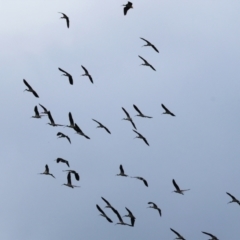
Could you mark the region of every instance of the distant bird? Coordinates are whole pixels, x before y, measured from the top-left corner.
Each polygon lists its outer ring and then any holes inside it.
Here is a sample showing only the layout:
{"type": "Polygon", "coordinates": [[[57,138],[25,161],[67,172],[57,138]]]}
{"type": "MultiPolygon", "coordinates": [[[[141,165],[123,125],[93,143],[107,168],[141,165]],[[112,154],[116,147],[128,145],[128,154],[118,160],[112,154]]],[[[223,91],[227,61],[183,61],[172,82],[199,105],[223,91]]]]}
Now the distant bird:
{"type": "Polygon", "coordinates": [[[140,65],[142,65],[151,67],[154,71],[156,71],[154,67],[150,64],[146,61],[148,60],[146,60],[142,57],[140,55],[139,58],[140,58],[145,62],[140,65]]]}
{"type": "Polygon", "coordinates": [[[43,112],[40,113],[44,114],[48,114],[48,111],[43,105],[39,104],[43,109],[43,112]]]}
{"type": "Polygon", "coordinates": [[[122,107],[122,109],[125,113],[127,117],[128,118],[124,118],[121,120],[125,120],[130,121],[134,128],[137,129],[132,119],[127,111],[122,107]]]}
{"type": "Polygon", "coordinates": [[[58,126],[62,126],[64,125],[56,124],[55,123],[51,115],[51,113],[52,112],[48,111],[48,117],[50,121],[50,123],[47,123],[50,125],[54,127],[58,126]]]}
{"type": "Polygon", "coordinates": [[[144,178],[140,177],[136,176],[138,177],[132,177],[130,178],[135,178],[143,181],[144,185],[147,187],[148,187],[148,183],[147,182],[144,178]]]}
{"type": "Polygon", "coordinates": [[[88,72],[88,71],[85,67],[81,65],[81,66],[85,72],[86,73],[81,76],[88,76],[91,82],[93,83],[93,80],[91,76],[88,72]]]}
{"type": "Polygon", "coordinates": [[[68,29],[70,24],[69,17],[67,15],[61,12],[58,12],[63,15],[61,18],[62,19],[66,19],[66,22],[68,29]]]}
{"type": "Polygon", "coordinates": [[[123,8],[124,14],[125,15],[126,15],[129,9],[133,8],[132,3],[128,1],[128,3],[122,6],[126,6],[123,8]]]}
{"type": "Polygon", "coordinates": [[[240,206],[240,201],[237,199],[232,195],[230,193],[226,192],[232,199],[233,200],[227,203],[230,203],[235,202],[239,204],[240,206]]]}
{"type": "Polygon", "coordinates": [[[210,240],[219,240],[217,237],[209,233],[205,232],[202,231],[202,233],[207,235],[213,238],[209,239],[210,240]]]}
{"type": "Polygon", "coordinates": [[[139,135],[134,138],[137,138],[142,139],[149,147],[149,144],[144,136],[140,134],[140,133],[133,129],[133,131],[137,134],[139,135]]]}
{"type": "Polygon", "coordinates": [[[23,80],[24,84],[29,88],[24,90],[25,91],[32,92],[35,97],[38,98],[39,98],[38,94],[36,92],[28,83],[24,78],[23,80]]]}
{"type": "Polygon", "coordinates": [[[170,229],[171,231],[175,233],[178,237],[174,239],[185,240],[185,238],[183,237],[177,232],[171,228],[170,229]]]}
{"type": "Polygon", "coordinates": [[[123,221],[120,215],[116,209],[112,208],[113,211],[117,216],[119,220],[119,222],[114,225],[120,224],[118,225],[125,225],[133,227],[133,225],[128,224],[124,222],[123,221]]]}
{"type": "Polygon", "coordinates": [[[61,158],[58,158],[55,160],[58,164],[60,162],[65,163],[69,168],[70,166],[68,161],[61,158]]]}
{"type": "Polygon", "coordinates": [[[75,124],[74,130],[78,133],[76,134],[78,134],[85,137],[85,138],[90,139],[90,137],[89,137],[83,133],[81,129],[80,129],[76,123],[75,124]]]}
{"type": "Polygon", "coordinates": [[[105,217],[108,221],[109,222],[113,223],[112,222],[112,221],[105,213],[98,205],[96,205],[97,209],[102,213],[99,215],[105,217]]]}
{"type": "Polygon", "coordinates": [[[72,188],[77,187],[81,187],[79,186],[72,185],[71,180],[71,172],[69,172],[67,176],[67,184],[61,184],[72,188]]]}
{"type": "Polygon", "coordinates": [[[60,136],[57,138],[67,138],[67,139],[71,145],[71,141],[70,138],[66,135],[60,132],[59,133],[58,131],[57,136],[60,136]]]}
{"type": "Polygon", "coordinates": [[[172,191],[183,195],[184,195],[184,191],[188,191],[191,189],[181,190],[177,184],[176,183],[174,179],[173,178],[172,182],[174,186],[176,189],[177,190],[172,191]]]}
{"type": "Polygon", "coordinates": [[[101,197],[103,201],[108,205],[106,206],[104,207],[106,208],[111,208],[112,210],[113,207],[111,205],[105,198],[101,197]]]}
{"type": "Polygon", "coordinates": [[[128,212],[128,215],[124,215],[123,217],[129,217],[131,220],[131,225],[134,226],[135,220],[136,218],[135,217],[129,209],[125,207],[125,208],[128,212]]]}
{"type": "Polygon", "coordinates": [[[156,204],[152,202],[148,202],[148,204],[152,204],[153,205],[148,207],[148,208],[152,208],[158,210],[158,211],[161,217],[161,210],[156,204]]]}
{"type": "Polygon", "coordinates": [[[49,173],[49,169],[48,165],[45,165],[45,171],[43,173],[39,173],[39,174],[43,174],[53,176],[51,177],[55,178],[53,174],[49,173]]]}
{"type": "Polygon", "coordinates": [[[119,168],[120,168],[120,173],[115,176],[124,176],[126,177],[129,176],[124,173],[124,169],[123,168],[121,164],[119,168]]]}
{"type": "Polygon", "coordinates": [[[95,119],[91,119],[100,125],[96,127],[99,128],[103,128],[110,134],[112,133],[107,129],[109,128],[107,128],[102,124],[96,120],[95,119]]]}
{"type": "Polygon", "coordinates": [[[72,75],[71,75],[67,72],[60,68],[58,68],[60,71],[64,73],[64,74],[61,75],[66,76],[67,76],[69,80],[69,82],[72,86],[73,84],[73,80],[72,75]]]}
{"type": "Polygon", "coordinates": [[[80,177],[78,173],[74,170],[62,170],[65,172],[69,172],[75,175],[75,178],[78,182],[80,179],[80,177]]]}
{"type": "Polygon", "coordinates": [[[142,46],[142,47],[147,46],[151,46],[155,51],[159,53],[158,49],[151,43],[147,40],[143,38],[139,38],[143,40],[148,44],[142,46]]]}
{"type": "Polygon", "coordinates": [[[74,122],[71,112],[69,112],[69,119],[70,125],[66,125],[65,127],[73,128],[74,130],[75,126],[74,122]]]}
{"type": "Polygon", "coordinates": [[[162,104],[161,105],[165,111],[165,112],[162,113],[164,114],[168,114],[172,116],[176,116],[162,104]]]}
{"type": "Polygon", "coordinates": [[[137,116],[147,118],[153,118],[149,116],[147,116],[143,114],[142,113],[137,107],[136,105],[133,105],[134,109],[140,114],[135,115],[137,116]]]}
{"type": "Polygon", "coordinates": [[[40,118],[45,115],[41,115],[39,114],[37,106],[35,106],[34,108],[35,114],[36,115],[31,117],[33,118],[40,118]]]}

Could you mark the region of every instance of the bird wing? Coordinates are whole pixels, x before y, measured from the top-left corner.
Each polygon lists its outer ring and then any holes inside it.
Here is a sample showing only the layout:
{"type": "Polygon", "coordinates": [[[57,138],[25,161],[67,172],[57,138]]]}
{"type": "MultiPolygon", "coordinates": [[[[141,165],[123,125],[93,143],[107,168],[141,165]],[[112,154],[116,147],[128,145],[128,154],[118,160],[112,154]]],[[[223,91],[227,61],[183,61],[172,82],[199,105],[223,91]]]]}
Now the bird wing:
{"type": "Polygon", "coordinates": [[[133,215],[131,211],[126,207],[124,208],[128,211],[129,215],[133,215]]]}
{"type": "Polygon", "coordinates": [[[139,56],[139,58],[141,58],[144,62],[148,64],[148,63],[143,57],[139,56]]]}
{"type": "Polygon", "coordinates": [[[69,73],[68,77],[69,75],[69,82],[72,86],[73,84],[73,78],[69,73]]]}
{"type": "Polygon", "coordinates": [[[105,217],[108,221],[109,222],[113,223],[112,222],[112,221],[109,217],[105,216],[105,217]]]}
{"type": "Polygon", "coordinates": [[[75,131],[79,132],[83,134],[82,130],[81,130],[77,124],[76,125],[76,122],[74,127],[75,131]]]}
{"type": "Polygon", "coordinates": [[[132,217],[131,220],[131,225],[134,226],[135,220],[136,219],[132,217]]]}
{"type": "Polygon", "coordinates": [[[67,176],[68,183],[71,185],[71,172],[69,172],[67,176]]]}
{"type": "Polygon", "coordinates": [[[162,108],[167,112],[171,112],[162,104],[161,103],[162,108]]]}
{"type": "Polygon", "coordinates": [[[151,45],[154,50],[159,53],[158,49],[153,45],[151,45]]]}
{"type": "Polygon", "coordinates": [[[85,72],[85,74],[88,74],[88,70],[83,66],[81,64],[81,66],[85,72]]]}
{"type": "Polygon", "coordinates": [[[65,162],[66,163],[68,167],[70,167],[69,163],[66,159],[65,162]]]}
{"type": "Polygon", "coordinates": [[[58,131],[57,136],[62,136],[62,134],[63,133],[59,132],[58,131]]]}
{"type": "Polygon", "coordinates": [[[49,173],[49,169],[48,165],[45,165],[45,172],[48,173],[49,173]]]}
{"type": "Polygon", "coordinates": [[[86,135],[84,133],[83,135],[85,138],[89,139],[91,138],[86,135]]]}
{"type": "Polygon", "coordinates": [[[91,119],[96,122],[101,126],[103,126],[101,123],[94,119],[91,119]]]}
{"type": "Polygon", "coordinates": [[[97,205],[96,204],[97,209],[104,215],[105,215],[104,211],[97,205]]]}
{"type": "Polygon", "coordinates": [[[75,178],[78,182],[80,179],[80,177],[78,173],[74,171],[75,178]]]}
{"type": "Polygon", "coordinates": [[[104,126],[104,128],[110,135],[111,133],[108,128],[104,126]]]}
{"type": "Polygon", "coordinates": [[[136,105],[133,105],[134,109],[141,115],[143,115],[141,111],[138,109],[136,105]]]}
{"type": "Polygon", "coordinates": [[[109,206],[111,206],[111,205],[105,198],[101,197],[104,202],[109,206]]]}
{"type": "Polygon", "coordinates": [[[236,199],[234,196],[227,192],[226,192],[232,199],[236,199]]]}
{"type": "Polygon", "coordinates": [[[141,137],[142,137],[142,135],[136,131],[137,130],[132,129],[133,131],[141,137]]]}
{"type": "Polygon", "coordinates": [[[156,204],[152,202],[148,202],[148,204],[152,204],[156,207],[158,206],[156,204]]]}
{"type": "Polygon", "coordinates": [[[51,113],[52,112],[48,111],[48,116],[51,123],[55,124],[55,123],[51,115],[51,113]]]}
{"type": "Polygon", "coordinates": [[[74,120],[73,120],[71,112],[69,112],[69,117],[70,125],[73,125],[74,127],[74,120]]]}
{"type": "Polygon", "coordinates": [[[124,222],[123,221],[120,215],[116,209],[112,208],[113,212],[118,216],[120,222],[124,222]]]}
{"type": "Polygon", "coordinates": [[[71,141],[69,137],[65,135],[65,136],[68,140],[71,145],[71,141]]]}
{"type": "Polygon", "coordinates": [[[141,180],[144,182],[145,186],[149,187],[148,186],[148,184],[146,180],[144,179],[141,180]]]}
{"type": "Polygon", "coordinates": [[[126,110],[122,107],[123,112],[124,111],[128,118],[130,118],[130,116],[126,110]]]}
{"type": "Polygon", "coordinates": [[[174,179],[172,180],[173,184],[178,191],[180,191],[180,189],[178,185],[176,183],[174,179]]]}
{"type": "Polygon", "coordinates": [[[49,112],[48,111],[43,105],[39,104],[43,109],[45,112],[49,112]]]}
{"type": "Polygon", "coordinates": [[[60,71],[68,75],[69,75],[69,73],[60,68],[58,68],[60,71]]]}
{"type": "Polygon", "coordinates": [[[169,229],[177,235],[177,236],[181,237],[181,235],[177,232],[171,228],[169,229]]]}
{"type": "Polygon", "coordinates": [[[149,146],[149,144],[144,136],[143,138],[142,138],[145,143],[149,146]]]}
{"type": "Polygon", "coordinates": [[[158,211],[161,217],[161,210],[162,209],[158,208],[158,211]]]}
{"type": "Polygon", "coordinates": [[[125,6],[123,10],[124,11],[124,15],[126,15],[128,10],[129,10],[129,7],[127,6],[125,6]]]}
{"type": "Polygon", "coordinates": [[[35,97],[39,98],[39,96],[36,92],[36,90],[35,92],[32,88],[32,92],[35,97]]]}
{"type": "Polygon", "coordinates": [[[66,17],[66,21],[68,29],[70,24],[69,18],[65,15],[66,17]]]}
{"type": "Polygon", "coordinates": [[[92,83],[93,83],[93,79],[92,79],[91,75],[88,75],[89,78],[92,83]]]}
{"type": "Polygon", "coordinates": [[[124,170],[121,164],[120,166],[120,172],[124,174],[124,170]]]}
{"type": "Polygon", "coordinates": [[[216,238],[217,237],[209,233],[201,231],[203,232],[201,233],[211,236],[212,238],[216,238]]]}
{"type": "Polygon", "coordinates": [[[140,39],[144,40],[146,42],[151,45],[152,45],[149,41],[145,39],[140,37],[140,39]]]}
{"type": "Polygon", "coordinates": [[[156,71],[154,67],[150,64],[148,65],[155,71],[156,71]]]}
{"type": "Polygon", "coordinates": [[[32,91],[32,88],[24,78],[23,80],[24,84],[29,88],[29,91],[31,89],[32,91]]]}
{"type": "Polygon", "coordinates": [[[34,108],[34,110],[36,115],[39,115],[38,109],[36,105],[34,108]]]}
{"type": "Polygon", "coordinates": [[[133,121],[132,120],[130,121],[135,129],[137,129],[133,121]]]}

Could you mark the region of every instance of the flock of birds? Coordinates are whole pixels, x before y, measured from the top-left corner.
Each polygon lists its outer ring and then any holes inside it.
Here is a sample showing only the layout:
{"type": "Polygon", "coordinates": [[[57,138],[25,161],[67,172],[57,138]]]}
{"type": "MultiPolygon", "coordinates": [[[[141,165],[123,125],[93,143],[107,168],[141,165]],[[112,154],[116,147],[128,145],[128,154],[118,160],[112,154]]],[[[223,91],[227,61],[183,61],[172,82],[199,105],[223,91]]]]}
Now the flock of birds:
{"type": "MultiPolygon", "coordinates": [[[[47,108],[40,104],[38,105],[44,110],[40,114],[36,105],[34,108],[35,115],[31,117],[34,118],[39,119],[45,116],[47,116],[50,122],[46,124],[55,127],[66,127],[71,128],[78,134],[86,138],[86,139],[90,139],[90,137],[86,135],[74,121],[74,120],[70,111],[68,115],[69,119],[69,125],[59,124],[55,123],[51,113],[47,108]]],[[[129,226],[134,228],[135,221],[136,219],[133,213],[126,207],[127,215],[121,216],[119,213],[105,198],[101,197],[103,201],[107,204],[105,207],[110,209],[116,214],[119,221],[116,224],[129,226]],[[130,218],[130,223],[123,222],[123,217],[127,217],[130,218]]],[[[145,144],[149,146],[149,144],[147,140],[142,134],[138,132],[135,124],[129,113],[122,106],[122,109],[127,117],[122,119],[128,121],[133,125],[133,132],[137,134],[136,138],[142,139],[145,144]]],[[[74,175],[76,181],[80,181],[80,177],[77,171],[73,170],[63,170],[63,172],[67,172],[67,183],[61,184],[71,188],[80,187],[72,184],[71,176],[74,175]]],[[[38,94],[30,84],[24,79],[22,80],[26,86],[28,88],[23,91],[31,92],[36,98],[40,98],[38,94]]],[[[183,195],[185,191],[189,191],[191,189],[181,189],[178,185],[174,179],[172,179],[172,183],[175,189],[173,192],[183,195]]],[[[73,78],[71,74],[61,68],[57,69],[63,73],[62,75],[67,77],[71,85],[73,85],[73,78]]],[[[101,214],[99,215],[107,219],[107,221],[111,223],[113,222],[101,208],[97,203],[96,207],[101,214]]],[[[132,105],[138,114],[136,116],[150,119],[153,118],[142,113],[136,105],[132,105]]],[[[157,210],[161,218],[162,212],[160,208],[153,202],[148,202],[149,208],[157,210]]],[[[104,125],[100,122],[94,119],[91,119],[98,124],[97,128],[101,128],[105,130],[108,134],[111,134],[110,130],[104,125]]],[[[157,71],[147,60],[140,56],[138,57],[144,61],[141,65],[150,67],[152,70],[157,71]]],[[[129,2],[124,5],[123,12],[125,16],[129,9],[133,8],[133,4],[129,2]]],[[[81,76],[87,76],[92,84],[94,83],[92,77],[84,66],[81,66],[85,73],[81,76]]],[[[143,38],[139,38],[146,42],[146,44],[142,46],[147,46],[151,47],[158,53],[159,53],[158,49],[150,42],[143,38]]],[[[236,203],[240,206],[240,201],[228,192],[226,193],[232,200],[228,203],[236,203]]],[[[160,104],[164,110],[163,114],[167,114],[174,117],[176,116],[163,104],[160,104]]],[[[56,177],[51,173],[47,164],[45,166],[45,171],[38,174],[49,175],[54,178],[56,177]]],[[[58,163],[62,163],[70,167],[69,161],[58,157],[55,161],[58,163]]],[[[120,173],[115,175],[125,177],[129,177],[124,171],[123,166],[119,165],[120,173]]],[[[71,139],[65,134],[61,132],[57,133],[58,138],[66,138],[71,145],[71,139]]],[[[185,240],[183,236],[172,228],[169,229],[178,237],[174,239],[185,240]]],[[[68,16],[61,12],[62,16],[61,18],[66,20],[67,29],[70,27],[70,21],[68,16]]],[[[130,178],[134,178],[143,182],[146,187],[148,187],[148,181],[142,177],[134,176],[130,178]]],[[[202,231],[203,234],[207,235],[212,238],[209,240],[218,240],[218,238],[212,234],[207,232],[202,231]]]]}

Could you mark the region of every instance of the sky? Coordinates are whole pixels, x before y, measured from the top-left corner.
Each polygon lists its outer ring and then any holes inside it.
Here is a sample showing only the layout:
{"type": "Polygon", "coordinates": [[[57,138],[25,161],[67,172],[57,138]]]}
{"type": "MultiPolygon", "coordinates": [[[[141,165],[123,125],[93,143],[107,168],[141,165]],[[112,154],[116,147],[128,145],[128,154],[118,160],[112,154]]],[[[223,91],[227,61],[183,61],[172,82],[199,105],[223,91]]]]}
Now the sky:
{"type": "MultiPolygon", "coordinates": [[[[171,1],[141,0],[133,2],[133,6],[124,17],[122,5],[128,2],[107,0],[71,1],[56,0],[48,1],[2,1],[0,12],[1,62],[1,149],[0,153],[1,165],[0,185],[1,197],[0,237],[7,240],[18,239],[30,240],[101,239],[175,239],[171,227],[187,239],[209,239],[201,231],[209,232],[221,239],[239,240],[240,207],[236,203],[226,204],[232,199],[225,193],[228,192],[240,200],[239,149],[240,95],[239,68],[240,60],[239,39],[240,5],[238,1],[207,0],[197,1],[171,1]],[[48,126],[48,116],[37,119],[32,118],[35,106],[40,103],[50,111],[56,123],[69,125],[68,112],[72,113],[74,120],[90,140],[76,134],[74,129],[48,126]],[[118,221],[117,216],[107,207],[100,197],[107,199],[119,212],[121,216],[127,214],[125,206],[136,216],[135,227],[115,225],[118,221]],[[72,177],[72,183],[81,187],[72,189],[61,185],[67,182],[67,175],[63,170],[70,169],[64,164],[53,161],[58,157],[68,160],[71,168],[80,174],[80,183],[72,177]],[[122,107],[126,109],[133,119],[138,131],[146,138],[150,146],[135,137],[131,123],[122,119],[126,117],[122,107]],[[145,187],[141,180],[118,176],[120,163],[128,176],[141,176],[147,180],[149,187],[145,187]],[[23,78],[34,88],[40,97],[36,99],[32,93],[26,92],[23,78]],[[182,189],[191,189],[183,195],[174,193],[173,178],[182,189]],[[70,85],[67,78],[61,75],[59,67],[72,74],[74,83],[70,85]],[[161,218],[155,210],[147,208],[150,201],[156,203],[163,213],[161,218]],[[133,103],[145,114],[154,118],[148,119],[137,117],[133,103]],[[109,222],[99,215],[96,204],[100,206],[114,223],[109,222]],[[145,43],[139,37],[147,39],[158,48],[159,54],[150,47],[142,47],[145,43]],[[111,136],[103,129],[99,129],[93,119],[99,121],[111,131],[111,136]],[[58,139],[56,135],[59,131],[69,136],[73,144],[64,139],[58,139]],[[58,12],[64,12],[70,19],[70,28],[66,28],[66,23],[58,12]],[[46,163],[56,179],[46,175],[40,175],[45,169],[46,163]],[[85,75],[81,65],[85,66],[93,78],[93,85],[85,75]],[[139,55],[146,59],[157,71],[143,65],[139,55]],[[177,116],[165,115],[161,104],[165,106],[177,116]]],[[[130,219],[123,219],[129,224],[130,219]]]]}

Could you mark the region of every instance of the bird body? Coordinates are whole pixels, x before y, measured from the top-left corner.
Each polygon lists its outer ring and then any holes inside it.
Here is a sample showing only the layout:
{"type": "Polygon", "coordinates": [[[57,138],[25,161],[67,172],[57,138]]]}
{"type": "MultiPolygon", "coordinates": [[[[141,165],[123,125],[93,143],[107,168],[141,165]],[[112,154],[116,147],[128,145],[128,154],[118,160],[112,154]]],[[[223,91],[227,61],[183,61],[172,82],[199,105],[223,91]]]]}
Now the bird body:
{"type": "Polygon", "coordinates": [[[151,68],[155,71],[156,71],[154,67],[150,64],[148,63],[149,62],[142,57],[140,55],[139,58],[140,58],[145,62],[140,65],[147,66],[149,66],[151,68]]]}

